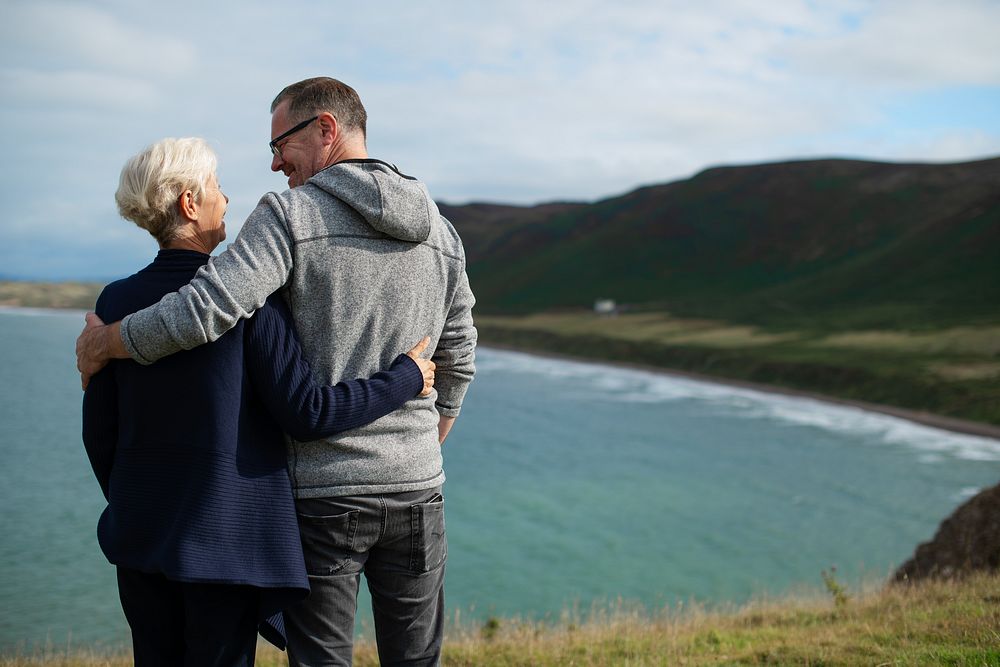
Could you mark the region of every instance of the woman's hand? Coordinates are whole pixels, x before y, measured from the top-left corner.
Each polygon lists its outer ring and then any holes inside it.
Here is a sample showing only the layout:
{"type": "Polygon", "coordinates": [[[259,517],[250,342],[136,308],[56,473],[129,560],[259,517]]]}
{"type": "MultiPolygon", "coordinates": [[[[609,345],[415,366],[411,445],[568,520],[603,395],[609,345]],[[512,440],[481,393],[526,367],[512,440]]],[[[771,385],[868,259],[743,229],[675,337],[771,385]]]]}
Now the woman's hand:
{"type": "Polygon", "coordinates": [[[434,373],[436,365],[433,361],[421,358],[420,356],[428,346],[430,338],[425,336],[419,343],[406,353],[418,366],[422,372],[424,383],[423,390],[417,395],[424,397],[429,395],[434,385],[434,373]]]}

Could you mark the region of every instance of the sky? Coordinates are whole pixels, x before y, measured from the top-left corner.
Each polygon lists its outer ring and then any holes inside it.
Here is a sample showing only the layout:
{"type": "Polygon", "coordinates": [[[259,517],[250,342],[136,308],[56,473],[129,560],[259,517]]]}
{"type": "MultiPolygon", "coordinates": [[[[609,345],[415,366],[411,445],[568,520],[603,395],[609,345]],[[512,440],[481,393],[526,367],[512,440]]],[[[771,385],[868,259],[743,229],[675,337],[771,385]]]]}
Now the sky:
{"type": "Polygon", "coordinates": [[[288,83],[314,76],[333,76],[355,87],[368,110],[368,152],[425,181],[436,200],[456,204],[478,201],[527,204],[560,200],[595,201],[646,185],[688,178],[706,167],[816,157],[851,157],[886,161],[953,162],[1000,155],[1000,0],[810,1],[592,1],[416,2],[184,2],[0,0],[0,83],[4,214],[0,220],[0,278],[105,280],[128,275],[149,262],[157,248],[151,236],[118,216],[113,197],[121,167],[128,158],[164,136],[204,136],[219,156],[219,181],[231,200],[226,219],[231,240],[263,193],[287,188],[283,175],[269,172],[270,101],[288,83]]]}

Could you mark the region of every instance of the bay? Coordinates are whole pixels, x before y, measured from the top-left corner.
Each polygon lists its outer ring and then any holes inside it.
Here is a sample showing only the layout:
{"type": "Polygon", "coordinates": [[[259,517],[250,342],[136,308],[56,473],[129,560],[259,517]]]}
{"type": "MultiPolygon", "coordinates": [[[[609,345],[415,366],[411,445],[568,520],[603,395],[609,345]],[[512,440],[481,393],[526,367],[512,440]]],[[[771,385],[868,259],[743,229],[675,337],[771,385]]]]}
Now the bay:
{"type": "MultiPolygon", "coordinates": [[[[605,365],[563,361],[482,348],[477,373],[461,415],[444,448],[449,549],[446,595],[450,611],[476,624],[494,615],[543,619],[624,600],[652,607],[695,599],[712,605],[821,587],[820,571],[836,565],[839,579],[852,587],[883,580],[961,501],[1000,478],[1000,441],[947,432],[852,408],[605,365]]],[[[0,500],[3,504],[0,550],[0,651],[46,643],[113,647],[128,642],[128,631],[117,601],[113,570],[100,553],[94,532],[103,501],[80,442],[80,392],[73,351],[83,314],[48,311],[0,310],[0,500]]],[[[361,633],[369,633],[370,613],[362,611],[361,633]]]]}

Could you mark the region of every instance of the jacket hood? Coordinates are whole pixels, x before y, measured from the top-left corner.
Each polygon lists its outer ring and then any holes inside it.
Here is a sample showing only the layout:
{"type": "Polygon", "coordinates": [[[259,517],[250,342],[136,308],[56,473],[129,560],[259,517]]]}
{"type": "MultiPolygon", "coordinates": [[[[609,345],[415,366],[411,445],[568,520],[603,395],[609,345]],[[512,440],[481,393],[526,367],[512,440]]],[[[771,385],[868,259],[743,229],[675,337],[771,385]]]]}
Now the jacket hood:
{"type": "Polygon", "coordinates": [[[432,221],[439,213],[424,184],[413,178],[400,173],[395,167],[379,160],[369,159],[358,159],[339,162],[315,174],[308,182],[339,199],[355,210],[375,229],[396,239],[411,242],[424,242],[429,235],[432,221]]]}

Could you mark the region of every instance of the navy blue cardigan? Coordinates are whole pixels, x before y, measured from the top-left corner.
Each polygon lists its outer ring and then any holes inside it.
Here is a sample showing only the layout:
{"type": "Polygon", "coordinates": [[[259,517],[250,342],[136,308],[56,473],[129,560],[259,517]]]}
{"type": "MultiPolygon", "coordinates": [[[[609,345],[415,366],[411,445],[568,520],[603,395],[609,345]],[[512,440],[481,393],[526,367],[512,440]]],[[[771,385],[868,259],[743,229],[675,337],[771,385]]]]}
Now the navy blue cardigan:
{"type": "MultiPolygon", "coordinates": [[[[396,409],[423,389],[420,367],[404,354],[388,369],[367,380],[350,380],[333,386],[316,386],[283,301],[275,295],[252,318],[242,322],[214,343],[176,354],[147,367],[128,360],[115,361],[91,379],[85,394],[83,409],[83,438],[92,466],[109,504],[98,522],[98,541],[110,562],[133,569],[161,573],[171,580],[251,585],[265,589],[262,620],[307,594],[308,587],[286,461],[283,430],[299,440],[313,440],[364,425],[396,409]]],[[[210,256],[188,250],[161,250],[152,264],[132,276],[108,285],[97,300],[96,313],[105,321],[117,321],[187,284],[210,256]]],[[[280,645],[284,642],[264,628],[261,634],[280,645]]]]}

